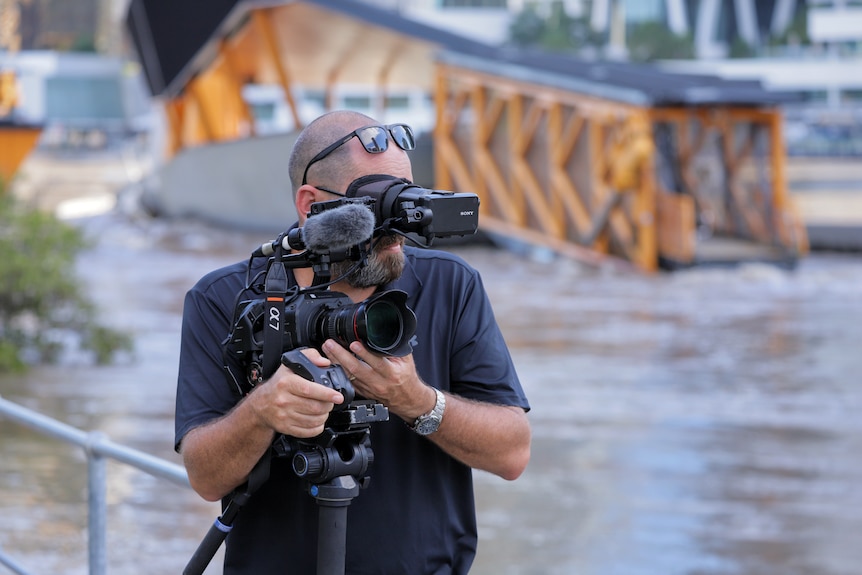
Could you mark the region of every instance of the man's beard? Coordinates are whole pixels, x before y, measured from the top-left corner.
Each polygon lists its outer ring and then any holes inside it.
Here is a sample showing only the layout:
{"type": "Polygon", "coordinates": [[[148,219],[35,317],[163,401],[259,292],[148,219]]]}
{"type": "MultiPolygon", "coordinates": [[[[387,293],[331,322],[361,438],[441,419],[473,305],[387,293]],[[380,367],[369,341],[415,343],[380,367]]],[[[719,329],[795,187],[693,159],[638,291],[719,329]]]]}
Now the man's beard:
{"type": "MultiPolygon", "coordinates": [[[[366,261],[366,265],[348,275],[345,279],[351,287],[359,289],[381,286],[396,280],[400,277],[404,267],[404,255],[402,251],[391,253],[384,253],[380,251],[397,243],[403,244],[403,240],[395,236],[385,236],[376,240],[375,248],[371,250],[366,261]]],[[[356,264],[355,262],[345,261],[331,264],[331,278],[338,278],[356,264]]]]}

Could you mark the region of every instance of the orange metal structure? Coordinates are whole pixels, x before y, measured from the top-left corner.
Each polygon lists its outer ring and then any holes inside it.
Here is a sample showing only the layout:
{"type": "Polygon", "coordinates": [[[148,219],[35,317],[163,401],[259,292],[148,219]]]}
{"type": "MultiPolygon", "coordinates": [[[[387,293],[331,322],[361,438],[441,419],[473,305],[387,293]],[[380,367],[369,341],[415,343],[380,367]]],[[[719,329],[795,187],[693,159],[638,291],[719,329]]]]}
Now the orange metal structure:
{"type": "MultiPolygon", "coordinates": [[[[16,122],[13,115],[15,109],[19,102],[19,93],[15,71],[8,69],[0,69],[0,180],[9,181],[17,171],[20,165],[35,146],[41,133],[41,128],[16,122]]],[[[12,53],[16,52],[20,47],[20,37],[18,33],[19,19],[19,8],[16,0],[3,0],[0,4],[0,48],[12,53]]]]}
{"type": "Polygon", "coordinates": [[[655,185],[652,173],[652,147],[647,110],[591,97],[556,88],[537,85],[447,65],[439,65],[436,97],[438,112],[435,140],[437,184],[444,189],[473,190],[482,199],[482,225],[506,233],[549,244],[563,250],[576,246],[599,253],[615,252],[643,269],[652,271],[657,265],[655,185]]]}
{"type": "Polygon", "coordinates": [[[620,257],[647,271],[656,270],[661,260],[683,265],[697,263],[697,228],[713,234],[742,238],[773,247],[791,259],[807,253],[806,231],[786,189],[781,111],[776,108],[714,107],[688,108],[639,107],[442,63],[437,69],[436,182],[441,188],[477,192],[482,199],[482,226],[563,249],[570,245],[620,257]],[[660,151],[655,143],[660,136],[672,137],[677,144],[660,151]],[[656,171],[660,164],[682,178],[662,178],[656,171]]]}
{"type": "Polygon", "coordinates": [[[20,166],[36,145],[42,130],[39,127],[0,122],[0,148],[2,152],[0,156],[0,179],[7,182],[14,176],[20,166]]]}
{"type": "MultiPolygon", "coordinates": [[[[775,246],[796,257],[804,256],[808,251],[807,233],[800,214],[788,192],[785,171],[786,155],[784,147],[782,113],[777,109],[729,108],[676,109],[662,108],[651,110],[650,114],[655,130],[673,137],[679,144],[671,151],[671,158],[679,173],[679,180],[674,188],[666,183],[659,188],[660,217],[668,217],[667,233],[677,228],[691,230],[695,219],[713,233],[747,239],[760,244],[775,246]],[[682,222],[671,224],[676,218],[683,218],[682,222]]],[[[665,254],[679,261],[689,261],[695,256],[693,241],[681,241],[669,236],[660,244],[665,254]]]]}

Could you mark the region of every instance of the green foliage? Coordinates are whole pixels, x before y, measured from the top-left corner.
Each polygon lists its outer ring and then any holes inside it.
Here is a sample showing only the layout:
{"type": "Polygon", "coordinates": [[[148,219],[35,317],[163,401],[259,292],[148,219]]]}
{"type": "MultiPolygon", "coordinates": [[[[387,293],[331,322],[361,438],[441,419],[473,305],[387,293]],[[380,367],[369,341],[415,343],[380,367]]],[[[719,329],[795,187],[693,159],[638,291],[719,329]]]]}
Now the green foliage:
{"type": "Polygon", "coordinates": [[[645,22],[632,27],[627,35],[626,42],[631,60],[639,62],[645,62],[663,59],[690,59],[694,57],[694,44],[690,35],[682,36],[676,35],[665,26],[657,22],[645,22]]]}
{"type": "Polygon", "coordinates": [[[808,35],[807,9],[804,5],[801,9],[798,8],[790,25],[782,34],[776,37],[770,37],[769,42],[770,46],[807,46],[812,43],[808,35]]]}
{"type": "Polygon", "coordinates": [[[512,41],[519,46],[533,46],[539,43],[545,27],[545,21],[538,12],[537,7],[535,2],[531,2],[526,5],[522,11],[517,14],[510,25],[509,34],[512,41]]]}
{"type": "Polygon", "coordinates": [[[79,34],[74,40],[69,48],[69,51],[76,52],[86,52],[93,53],[97,52],[97,49],[94,36],[91,34],[79,34]]]}
{"type": "Polygon", "coordinates": [[[555,0],[550,7],[550,14],[545,23],[545,29],[541,41],[542,47],[550,51],[559,52],[570,50],[577,47],[574,44],[573,29],[576,21],[568,15],[562,2],[558,0],[555,0]]]}
{"type": "Polygon", "coordinates": [[[739,37],[733,39],[730,47],[728,56],[733,59],[739,59],[750,58],[754,56],[756,52],[746,41],[739,37]]]}
{"type": "Polygon", "coordinates": [[[530,48],[537,48],[552,52],[576,52],[588,46],[599,46],[601,39],[590,29],[589,24],[585,18],[573,18],[566,13],[564,3],[560,0],[555,0],[549,5],[550,11],[548,17],[542,17],[535,1],[527,3],[522,11],[517,14],[510,25],[509,34],[511,42],[519,47],[530,48]]]}
{"type": "Polygon", "coordinates": [[[88,246],[80,231],[41,211],[24,208],[3,190],[4,186],[0,181],[0,372],[23,370],[28,363],[52,361],[75,339],[80,348],[93,353],[97,363],[107,363],[118,352],[132,350],[132,337],[97,324],[95,306],[86,297],[75,273],[75,259],[88,246]]]}

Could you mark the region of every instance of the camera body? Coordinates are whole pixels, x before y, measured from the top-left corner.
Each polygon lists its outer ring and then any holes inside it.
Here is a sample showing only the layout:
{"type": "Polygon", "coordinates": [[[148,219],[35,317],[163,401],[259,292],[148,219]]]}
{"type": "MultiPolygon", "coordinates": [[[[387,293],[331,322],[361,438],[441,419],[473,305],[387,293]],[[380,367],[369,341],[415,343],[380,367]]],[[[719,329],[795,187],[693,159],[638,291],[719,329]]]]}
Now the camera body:
{"type": "Polygon", "coordinates": [[[414,233],[425,238],[428,245],[437,237],[465,236],[475,234],[478,228],[478,221],[480,200],[476,194],[445,191],[427,189],[412,183],[408,180],[387,175],[378,174],[361,177],[351,183],[346,192],[347,197],[361,200],[367,198],[372,200],[369,206],[374,213],[376,226],[384,231],[396,230],[405,233],[414,233]]]}
{"type": "Polygon", "coordinates": [[[227,353],[236,358],[246,367],[245,379],[252,387],[262,382],[271,375],[264,366],[263,355],[266,337],[274,337],[280,344],[280,352],[306,347],[320,348],[327,339],[333,339],[346,347],[353,341],[360,341],[371,350],[384,355],[404,356],[411,352],[409,341],[415,332],[416,324],[415,314],[406,304],[408,294],[399,290],[384,291],[356,304],[343,292],[321,291],[296,292],[284,301],[283,309],[279,306],[268,306],[264,299],[247,300],[238,304],[238,316],[225,343],[227,353]]]}

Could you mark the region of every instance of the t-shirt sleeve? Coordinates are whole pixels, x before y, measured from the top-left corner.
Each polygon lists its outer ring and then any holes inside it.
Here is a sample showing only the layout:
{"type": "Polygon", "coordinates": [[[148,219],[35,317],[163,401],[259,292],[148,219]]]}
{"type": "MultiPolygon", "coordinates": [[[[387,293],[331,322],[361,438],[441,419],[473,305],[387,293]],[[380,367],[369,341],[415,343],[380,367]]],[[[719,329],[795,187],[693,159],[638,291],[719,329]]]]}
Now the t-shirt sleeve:
{"type": "Polygon", "coordinates": [[[517,406],[529,411],[530,407],[518,377],[509,350],[497,322],[479,273],[473,269],[465,278],[461,291],[462,297],[455,312],[455,327],[453,334],[450,382],[452,391],[465,397],[496,404],[517,406]]]}
{"type": "Polygon", "coordinates": [[[237,403],[241,396],[236,386],[229,383],[224,367],[223,342],[228,333],[231,320],[223,303],[200,286],[196,286],[186,294],[183,311],[182,334],[178,375],[175,421],[175,449],[179,450],[182,439],[188,431],[225,414],[237,403]]]}

